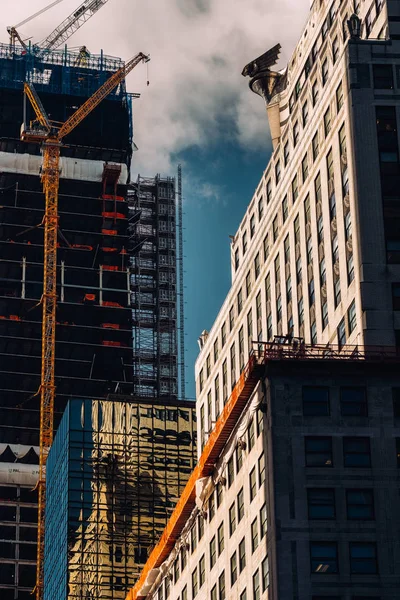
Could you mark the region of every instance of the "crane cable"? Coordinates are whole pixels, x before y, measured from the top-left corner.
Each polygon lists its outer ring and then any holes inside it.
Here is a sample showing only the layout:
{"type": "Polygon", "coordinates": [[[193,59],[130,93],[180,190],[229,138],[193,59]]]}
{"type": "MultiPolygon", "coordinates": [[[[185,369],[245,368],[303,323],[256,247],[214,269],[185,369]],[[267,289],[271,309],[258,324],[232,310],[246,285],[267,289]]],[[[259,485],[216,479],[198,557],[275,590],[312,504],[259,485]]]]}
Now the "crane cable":
{"type": "Polygon", "coordinates": [[[14,29],[18,28],[22,26],[31,20],[42,14],[54,6],[64,1],[62,0],[56,0],[52,2],[52,3],[33,14],[14,26],[13,27],[14,29]]]}

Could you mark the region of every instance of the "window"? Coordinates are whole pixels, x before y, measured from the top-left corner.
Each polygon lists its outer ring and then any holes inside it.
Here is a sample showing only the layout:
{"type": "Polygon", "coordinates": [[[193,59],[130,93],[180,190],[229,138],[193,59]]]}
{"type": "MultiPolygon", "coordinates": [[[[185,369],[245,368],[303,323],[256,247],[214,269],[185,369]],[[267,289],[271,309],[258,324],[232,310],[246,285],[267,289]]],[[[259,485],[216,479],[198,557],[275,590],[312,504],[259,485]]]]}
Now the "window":
{"type": "Polygon", "coordinates": [[[298,196],[298,179],[297,175],[293,178],[291,186],[292,192],[292,199],[293,203],[294,203],[298,196]]]}
{"type": "Polygon", "coordinates": [[[345,238],[347,242],[350,238],[351,238],[352,234],[351,213],[349,211],[345,216],[344,223],[345,221],[345,238]]]}
{"type": "Polygon", "coordinates": [[[318,156],[319,152],[319,147],[318,132],[315,132],[317,133],[313,136],[312,143],[312,148],[313,160],[315,161],[318,156]]]}
{"type": "Polygon", "coordinates": [[[210,542],[210,569],[214,568],[213,567],[216,563],[216,542],[215,535],[210,542]]]}
{"type": "Polygon", "coordinates": [[[384,5],[384,0],[375,0],[376,10],[376,12],[377,16],[378,16],[382,9],[384,5]]]}
{"type": "Polygon", "coordinates": [[[343,42],[347,41],[346,40],[349,35],[348,25],[347,23],[348,17],[346,16],[343,21],[342,24],[343,42]]]}
{"type": "Polygon", "coordinates": [[[289,151],[289,142],[286,142],[284,146],[284,166],[286,167],[289,161],[290,154],[289,151]]]}
{"type": "Polygon", "coordinates": [[[258,216],[260,222],[263,216],[264,209],[263,198],[261,197],[258,202],[258,216]]]}
{"type": "Polygon", "coordinates": [[[253,587],[253,600],[260,600],[260,588],[259,571],[257,570],[254,574],[252,579],[253,587]]]}
{"type": "Polygon", "coordinates": [[[281,177],[281,171],[280,162],[279,159],[275,165],[275,178],[276,184],[277,186],[279,182],[281,177]]]}
{"type": "Polygon", "coordinates": [[[311,344],[315,345],[317,342],[317,330],[316,321],[313,321],[311,324],[310,330],[311,344]]]}
{"type": "Polygon", "coordinates": [[[197,531],[196,524],[192,527],[191,532],[191,552],[192,554],[195,550],[197,546],[197,531]]]}
{"type": "Polygon", "coordinates": [[[329,107],[328,109],[324,115],[324,126],[325,136],[329,136],[328,135],[331,129],[331,112],[329,107]]]}
{"type": "Polygon", "coordinates": [[[221,328],[221,347],[223,348],[226,342],[226,324],[224,323],[221,328]]]}
{"type": "Polygon", "coordinates": [[[289,303],[291,301],[292,297],[292,287],[291,276],[289,276],[286,281],[286,293],[287,303],[289,303]]]}
{"type": "Polygon", "coordinates": [[[256,471],[255,466],[250,473],[249,477],[250,491],[250,502],[255,498],[257,490],[256,473],[256,471]]]}
{"type": "Polygon", "coordinates": [[[269,204],[272,198],[272,186],[271,179],[269,179],[266,186],[267,200],[267,204],[269,204]]]}
{"type": "Polygon", "coordinates": [[[339,305],[339,304],[341,300],[341,295],[340,280],[338,277],[337,279],[334,283],[334,290],[335,308],[339,305]]]}
{"type": "Polygon", "coordinates": [[[254,214],[253,214],[250,219],[250,237],[251,239],[254,237],[255,231],[255,218],[254,214]]]}
{"type": "Polygon", "coordinates": [[[219,376],[218,374],[214,381],[214,393],[215,411],[215,415],[216,421],[219,417],[220,413],[220,395],[219,388],[220,390],[219,380],[219,376]]]}
{"type": "Polygon", "coordinates": [[[333,64],[335,64],[337,60],[339,53],[339,41],[337,36],[333,41],[332,46],[332,60],[333,64]]]}
{"type": "Polygon", "coordinates": [[[269,241],[268,234],[267,234],[264,239],[263,243],[263,247],[264,261],[266,261],[269,255],[269,241]]]}
{"type": "Polygon", "coordinates": [[[335,508],[335,494],[334,489],[321,489],[307,489],[308,505],[308,518],[313,520],[322,519],[335,519],[336,515],[335,508]]]}
{"type": "Polygon", "coordinates": [[[314,107],[318,101],[319,91],[318,82],[317,80],[313,83],[312,88],[312,103],[314,107]]]}
{"type": "Polygon", "coordinates": [[[365,19],[365,23],[366,35],[368,37],[371,31],[372,27],[372,8],[367,14],[365,19]]]}
{"type": "Polygon", "coordinates": [[[247,231],[245,231],[242,237],[242,252],[243,256],[244,256],[247,250],[247,231]]]}
{"type": "Polygon", "coordinates": [[[231,371],[231,385],[232,389],[234,388],[236,381],[236,358],[235,343],[233,343],[230,349],[230,353],[231,371]]]}
{"type": "Polygon", "coordinates": [[[303,402],[303,415],[308,416],[329,416],[330,412],[329,391],[329,387],[311,386],[303,386],[302,390],[303,402]]]}
{"type": "Polygon", "coordinates": [[[343,387],[341,390],[341,395],[340,399],[341,403],[341,412],[342,416],[367,416],[368,412],[367,401],[366,388],[362,387],[343,387]]]}
{"type": "Polygon", "coordinates": [[[204,373],[203,369],[201,369],[199,377],[199,387],[201,393],[204,387],[204,373]]]}
{"type": "Polygon", "coordinates": [[[308,121],[309,113],[307,100],[303,105],[302,109],[302,113],[303,127],[304,127],[307,125],[308,121]]]}
{"type": "Polygon", "coordinates": [[[308,265],[312,263],[312,239],[313,238],[309,237],[306,242],[307,258],[307,263],[308,265]]]}
{"type": "Polygon", "coordinates": [[[217,362],[219,353],[218,338],[216,338],[216,339],[213,346],[214,364],[217,362]]]}
{"type": "Polygon", "coordinates": [[[234,326],[234,319],[235,315],[234,311],[234,307],[233,305],[230,309],[229,314],[229,328],[230,332],[233,330],[234,326]]]}
{"type": "Polygon", "coordinates": [[[179,558],[177,558],[174,563],[174,583],[176,584],[179,578],[180,574],[180,569],[179,558]]]}
{"type": "Polygon", "coordinates": [[[379,89],[394,89],[393,69],[391,64],[373,64],[373,76],[374,88],[379,89]]]}
{"type": "Polygon", "coordinates": [[[314,305],[315,299],[315,286],[314,281],[315,280],[311,279],[308,285],[309,297],[309,303],[310,307],[314,305]]]}
{"type": "Polygon", "coordinates": [[[224,526],[223,522],[222,522],[217,531],[218,549],[218,556],[223,552],[224,548],[224,526]]]}
{"type": "Polygon", "coordinates": [[[255,441],[255,434],[254,421],[252,417],[248,429],[248,442],[249,452],[251,451],[254,445],[255,441]]]}
{"type": "Polygon", "coordinates": [[[282,222],[284,223],[286,220],[288,216],[288,200],[286,195],[282,202],[282,222]]]}
{"type": "Polygon", "coordinates": [[[306,466],[311,467],[333,467],[332,437],[305,437],[305,446],[306,466]]]}
{"type": "Polygon", "coordinates": [[[238,474],[243,465],[243,449],[241,445],[238,445],[236,449],[236,471],[238,474]]]}
{"type": "Polygon", "coordinates": [[[244,491],[242,487],[237,496],[237,507],[238,519],[238,523],[240,522],[244,515],[245,508],[244,503],[244,491]]]}
{"type": "Polygon", "coordinates": [[[229,534],[231,537],[236,528],[236,510],[235,503],[234,503],[230,506],[229,511],[229,534]]]}
{"type": "Polygon", "coordinates": [[[222,368],[222,373],[223,393],[223,402],[225,405],[228,399],[228,395],[227,374],[227,361],[226,359],[223,363],[222,368]]]}
{"type": "Polygon", "coordinates": [[[237,271],[239,267],[239,249],[236,249],[235,252],[234,265],[235,263],[235,271],[237,271]]]}
{"type": "Polygon", "coordinates": [[[322,320],[323,329],[325,329],[327,326],[329,321],[328,312],[328,305],[326,300],[321,306],[322,320]]]}
{"type": "Polygon", "coordinates": [[[332,241],[332,261],[334,265],[338,260],[339,258],[339,250],[338,237],[336,234],[332,241]]]}
{"type": "Polygon", "coordinates": [[[231,581],[231,585],[232,587],[235,583],[237,579],[237,556],[236,551],[235,551],[230,560],[230,567],[231,581]]]}
{"type": "Polygon", "coordinates": [[[295,242],[296,244],[300,243],[300,224],[299,215],[297,215],[294,222],[294,230],[295,242]]]}
{"type": "Polygon", "coordinates": [[[368,574],[378,574],[378,569],[376,547],[375,543],[362,542],[349,543],[350,563],[350,570],[352,574],[359,574],[363,575],[368,574]]]}
{"type": "Polygon", "coordinates": [[[198,592],[198,575],[197,566],[192,573],[192,599],[193,597],[194,599],[198,592]]]}
{"type": "Polygon", "coordinates": [[[278,236],[279,232],[278,216],[277,214],[273,220],[272,226],[273,234],[273,241],[275,242],[278,236]]]}
{"type": "Polygon", "coordinates": [[[242,309],[243,303],[242,289],[240,289],[237,295],[237,309],[238,315],[239,315],[242,309]]]}
{"type": "Polygon", "coordinates": [[[262,591],[264,592],[269,586],[269,560],[268,556],[266,556],[261,565],[262,581],[262,591]]]}
{"type": "Polygon", "coordinates": [[[320,263],[319,266],[320,280],[320,284],[321,286],[325,284],[326,282],[326,267],[325,258],[322,258],[320,263]]]}
{"type": "Polygon", "coordinates": [[[344,467],[368,468],[371,467],[370,445],[370,441],[368,437],[343,437],[343,443],[344,467]]]}
{"type": "Polygon", "coordinates": [[[250,297],[249,296],[251,292],[251,272],[249,271],[246,276],[246,280],[245,284],[246,286],[246,297],[250,297]]]}
{"type": "Polygon", "coordinates": [[[208,517],[210,521],[212,521],[215,515],[215,494],[211,494],[211,495],[208,501],[208,517]]]}
{"type": "Polygon", "coordinates": [[[203,516],[199,516],[198,521],[198,539],[201,540],[204,534],[204,518],[203,516]]]}
{"type": "Polygon", "coordinates": [[[234,478],[234,461],[233,456],[231,456],[228,462],[227,467],[227,475],[228,489],[230,488],[233,482],[234,478]]]}
{"type": "MultiPolygon", "coordinates": [[[[303,298],[301,298],[298,303],[298,311],[299,325],[302,325],[304,322],[304,305],[303,298]]],[[[301,281],[301,278],[300,279],[301,281]]]]}
{"type": "Polygon", "coordinates": [[[266,535],[268,526],[267,517],[267,508],[265,503],[260,510],[260,537],[261,539],[266,535]]]}
{"type": "Polygon", "coordinates": [[[324,87],[328,79],[329,72],[328,59],[325,59],[322,65],[322,83],[324,87]]]}
{"type": "Polygon", "coordinates": [[[183,572],[186,566],[187,562],[187,552],[185,547],[182,547],[181,552],[181,571],[183,572]]]}
{"type": "Polygon", "coordinates": [[[258,252],[254,260],[254,265],[255,279],[257,279],[260,273],[260,256],[258,252]]]}
{"type": "Polygon", "coordinates": [[[338,113],[341,109],[343,105],[344,101],[343,90],[343,86],[341,81],[336,91],[336,99],[337,111],[338,113]]]}
{"type": "Polygon", "coordinates": [[[257,517],[251,524],[251,540],[252,554],[257,549],[259,541],[258,536],[258,526],[257,517]]]}
{"type": "Polygon", "coordinates": [[[299,125],[298,121],[296,121],[293,126],[293,145],[295,148],[298,142],[300,133],[299,129],[299,125]]]}
{"type": "Polygon", "coordinates": [[[218,579],[218,586],[219,596],[219,600],[225,600],[226,596],[225,585],[225,572],[223,571],[220,575],[218,579]]]}
{"type": "Polygon", "coordinates": [[[338,567],[337,544],[334,542],[310,542],[311,568],[311,573],[325,574],[338,573],[338,567]]]}
{"type": "Polygon", "coordinates": [[[205,443],[205,411],[204,404],[203,404],[200,409],[200,432],[201,444],[202,448],[204,447],[205,443]]]}
{"type": "Polygon", "coordinates": [[[341,349],[346,343],[346,337],[345,322],[344,317],[340,322],[338,327],[337,329],[337,333],[339,349],[341,349]]]}
{"type": "Polygon", "coordinates": [[[260,487],[264,484],[265,480],[265,460],[264,451],[260,456],[258,460],[259,483],[259,487],[260,487]]]}
{"type": "Polygon", "coordinates": [[[400,309],[400,283],[393,283],[392,286],[392,290],[393,310],[395,311],[399,311],[400,309]]]}
{"type": "Polygon", "coordinates": [[[240,574],[242,572],[246,565],[246,553],[245,542],[245,538],[243,538],[239,544],[239,550],[238,548],[239,556],[239,570],[240,574]]]}
{"type": "Polygon", "coordinates": [[[348,257],[347,262],[347,266],[348,282],[348,286],[354,279],[354,261],[353,254],[352,254],[348,257]]]}
{"type": "Polygon", "coordinates": [[[347,518],[351,520],[374,520],[374,503],[373,490],[371,489],[367,490],[363,489],[357,490],[346,490],[347,518]]]}
{"type": "Polygon", "coordinates": [[[211,600],[217,600],[217,587],[218,586],[214,585],[211,591],[211,600]]]}
{"type": "Polygon", "coordinates": [[[240,600],[247,600],[247,596],[246,589],[244,589],[240,595],[240,600]]]}
{"type": "Polygon", "coordinates": [[[303,183],[305,183],[307,179],[308,175],[308,160],[307,155],[305,155],[302,161],[302,179],[303,183]]]}
{"type": "Polygon", "coordinates": [[[282,303],[281,296],[279,295],[276,302],[277,320],[278,324],[282,319],[282,303]]]}
{"type": "Polygon", "coordinates": [[[188,600],[187,591],[187,587],[186,584],[182,591],[182,600],[188,600]]]}
{"type": "Polygon", "coordinates": [[[221,483],[218,483],[216,488],[217,496],[217,507],[219,508],[221,504],[222,500],[223,492],[223,487],[221,483]]]}

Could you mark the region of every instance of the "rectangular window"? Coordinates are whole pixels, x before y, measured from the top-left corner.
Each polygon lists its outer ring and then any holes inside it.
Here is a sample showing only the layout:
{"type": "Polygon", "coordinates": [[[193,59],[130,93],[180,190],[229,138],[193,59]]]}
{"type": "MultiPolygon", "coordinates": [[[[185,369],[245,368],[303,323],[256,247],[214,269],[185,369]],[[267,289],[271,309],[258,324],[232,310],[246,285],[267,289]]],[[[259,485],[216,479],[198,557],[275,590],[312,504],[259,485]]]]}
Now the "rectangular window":
{"type": "Polygon", "coordinates": [[[318,101],[319,91],[318,82],[319,81],[315,80],[312,86],[312,103],[314,108],[318,101]]]}
{"type": "Polygon", "coordinates": [[[188,600],[187,590],[187,586],[186,584],[182,591],[182,600],[188,600]]]}
{"type": "Polygon", "coordinates": [[[352,253],[348,258],[347,261],[347,269],[348,281],[348,285],[352,284],[351,283],[354,279],[354,261],[352,253]]]}
{"type": "Polygon", "coordinates": [[[308,104],[307,101],[303,104],[302,110],[302,114],[303,126],[304,127],[307,125],[309,116],[308,104]]]}
{"type": "Polygon", "coordinates": [[[315,280],[311,279],[308,285],[309,297],[309,305],[311,308],[314,304],[315,300],[315,286],[314,281],[315,280]]]}
{"type": "Polygon", "coordinates": [[[325,284],[326,282],[326,267],[325,258],[322,258],[320,264],[319,264],[320,284],[321,286],[325,284]]]}
{"type": "Polygon", "coordinates": [[[393,68],[391,64],[372,64],[373,72],[373,80],[375,89],[380,89],[393,90],[394,88],[393,68]]]}
{"type": "Polygon", "coordinates": [[[242,252],[243,256],[244,256],[247,250],[247,231],[245,231],[242,237],[242,252]]]}
{"type": "Polygon", "coordinates": [[[374,520],[374,498],[372,489],[367,490],[363,489],[358,489],[354,490],[346,490],[347,519],[352,520],[374,520]]]}
{"type": "Polygon", "coordinates": [[[259,571],[257,570],[254,574],[252,579],[253,589],[253,600],[260,600],[260,588],[259,571]]]}
{"type": "Polygon", "coordinates": [[[343,444],[344,466],[354,468],[367,468],[371,467],[370,444],[370,439],[367,437],[343,437],[343,444]]]}
{"type": "Polygon", "coordinates": [[[325,519],[336,519],[335,502],[335,494],[334,489],[322,489],[316,488],[307,490],[308,502],[308,518],[312,520],[325,519]]]}
{"type": "Polygon", "coordinates": [[[368,574],[378,574],[378,569],[376,543],[360,542],[349,543],[350,565],[350,572],[353,574],[367,575],[368,574]]]}
{"type": "Polygon", "coordinates": [[[210,568],[211,570],[216,563],[216,540],[215,536],[211,539],[210,544],[210,568]]]}
{"type": "Polygon", "coordinates": [[[246,565],[246,553],[245,542],[245,538],[243,538],[239,544],[239,572],[241,573],[245,567],[246,565]]]}
{"type": "Polygon", "coordinates": [[[221,504],[222,500],[223,492],[223,487],[221,483],[218,483],[216,488],[217,496],[216,501],[217,499],[217,507],[219,508],[221,504]]]}
{"type": "Polygon", "coordinates": [[[284,146],[284,166],[286,167],[288,164],[290,155],[289,150],[289,142],[286,142],[284,146]]]}
{"type": "Polygon", "coordinates": [[[340,403],[342,416],[367,416],[368,414],[367,396],[365,387],[343,387],[340,391],[340,403]]]}
{"type": "Polygon", "coordinates": [[[227,373],[227,361],[226,359],[223,363],[222,368],[222,373],[223,393],[223,401],[224,405],[225,405],[228,399],[228,394],[227,373]]]}
{"type": "Polygon", "coordinates": [[[215,417],[216,421],[219,417],[220,413],[220,395],[219,388],[220,390],[219,383],[219,376],[218,374],[214,381],[214,392],[215,412],[215,417]]]}
{"type": "Polygon", "coordinates": [[[221,328],[221,347],[223,348],[226,342],[226,323],[224,323],[221,328]]]}
{"type": "Polygon", "coordinates": [[[329,391],[329,387],[313,386],[303,386],[302,390],[303,402],[303,414],[306,416],[329,416],[330,412],[329,391]]]}
{"type": "Polygon", "coordinates": [[[196,524],[192,527],[191,532],[191,552],[192,554],[195,550],[197,546],[197,529],[196,524]]]}
{"type": "Polygon", "coordinates": [[[339,349],[343,348],[343,347],[346,343],[346,337],[345,322],[344,317],[340,322],[338,327],[337,329],[337,333],[339,349]]]}
{"type": "Polygon", "coordinates": [[[254,264],[255,280],[257,279],[260,273],[260,256],[258,252],[254,260],[254,264]]]}
{"type": "Polygon", "coordinates": [[[215,497],[214,492],[210,497],[208,503],[209,521],[211,521],[215,515],[215,497]]]}
{"type": "Polygon", "coordinates": [[[198,539],[201,540],[204,534],[204,518],[203,516],[199,516],[198,521],[198,539]]]}
{"type": "Polygon", "coordinates": [[[243,302],[242,289],[240,289],[237,295],[237,310],[239,316],[243,306],[243,302]]]}
{"type": "Polygon", "coordinates": [[[326,58],[322,64],[322,83],[324,87],[328,79],[329,73],[328,58],[327,60],[326,58]]]}
{"type": "Polygon", "coordinates": [[[255,466],[251,471],[249,477],[250,498],[250,503],[255,498],[257,491],[256,471],[255,466]]]}
{"type": "Polygon", "coordinates": [[[328,305],[326,301],[321,305],[322,321],[323,328],[324,330],[327,326],[329,321],[328,316],[328,305]]]}
{"type": "Polygon", "coordinates": [[[330,132],[331,128],[331,113],[330,108],[328,108],[324,115],[324,127],[325,137],[327,137],[330,132]]]}
{"type": "Polygon", "coordinates": [[[240,522],[244,515],[245,508],[244,501],[244,491],[242,487],[237,496],[237,505],[238,523],[240,522]]]}
{"type": "Polygon", "coordinates": [[[192,599],[193,597],[194,599],[198,592],[198,574],[197,569],[196,567],[192,573],[192,599]]]}
{"type": "Polygon", "coordinates": [[[268,234],[267,234],[264,239],[263,244],[263,248],[264,262],[266,261],[269,255],[269,239],[268,234]]]}
{"type": "Polygon", "coordinates": [[[236,510],[235,503],[234,503],[230,506],[229,511],[229,534],[231,537],[236,528],[236,510]]]}
{"type": "Polygon", "coordinates": [[[182,547],[181,552],[181,571],[183,572],[187,564],[187,552],[185,547],[182,547]]]}
{"type": "Polygon", "coordinates": [[[241,445],[238,445],[236,449],[236,471],[238,474],[243,465],[243,449],[241,445]]]}
{"type": "Polygon", "coordinates": [[[180,567],[179,558],[177,558],[174,563],[174,583],[176,584],[179,578],[180,574],[180,567]]]}
{"type": "Polygon", "coordinates": [[[236,356],[235,343],[233,343],[230,349],[230,354],[231,374],[231,388],[233,389],[235,385],[236,381],[236,356]]]}
{"type": "Polygon", "coordinates": [[[343,86],[341,81],[336,91],[336,97],[337,111],[338,113],[341,109],[343,105],[344,101],[343,90],[343,86]]]}
{"type": "Polygon", "coordinates": [[[315,161],[318,156],[319,152],[319,147],[318,130],[314,136],[313,135],[312,142],[312,148],[313,160],[315,161]]]}
{"type": "Polygon", "coordinates": [[[219,351],[218,342],[218,338],[217,338],[214,343],[213,348],[214,364],[217,362],[218,358],[219,351]]]}
{"type": "Polygon", "coordinates": [[[302,179],[303,183],[305,183],[308,177],[308,159],[307,155],[305,155],[302,161],[302,179]]]}
{"type": "Polygon", "coordinates": [[[227,477],[228,489],[230,488],[234,480],[234,460],[233,455],[232,455],[229,460],[227,466],[227,477]]]}
{"type": "Polygon", "coordinates": [[[225,583],[225,572],[223,571],[220,575],[218,579],[218,584],[219,600],[225,600],[226,596],[225,583]]]}
{"type": "Polygon", "coordinates": [[[240,596],[240,600],[247,600],[247,593],[245,588],[241,593],[240,596]]]}
{"type": "Polygon", "coordinates": [[[304,322],[304,303],[303,298],[301,298],[298,303],[298,313],[299,325],[302,325],[304,322]]]}
{"type": "Polygon", "coordinates": [[[252,348],[253,334],[253,315],[252,310],[251,308],[247,315],[247,332],[248,344],[248,348],[249,352],[252,348]]]}
{"type": "Polygon", "coordinates": [[[293,145],[295,148],[298,142],[300,133],[298,120],[296,121],[293,126],[293,145]]]}
{"type": "Polygon", "coordinates": [[[298,180],[297,175],[293,178],[291,186],[292,192],[292,199],[293,203],[295,202],[298,196],[298,180]]]}
{"type": "Polygon", "coordinates": [[[332,44],[332,61],[334,65],[337,61],[339,53],[339,41],[337,36],[333,41],[332,44]]]}
{"type": "Polygon", "coordinates": [[[222,522],[217,531],[218,549],[218,556],[220,556],[224,549],[224,526],[223,522],[222,522]]]}
{"type": "Polygon", "coordinates": [[[347,153],[346,141],[345,126],[344,124],[339,131],[339,139],[340,155],[341,157],[345,157],[347,153]]]}
{"type": "Polygon", "coordinates": [[[259,483],[259,487],[260,487],[264,484],[265,480],[265,460],[264,451],[260,456],[258,460],[259,483]]]}
{"type": "Polygon", "coordinates": [[[338,573],[338,559],[337,546],[336,542],[310,542],[311,568],[311,573],[326,574],[338,573]]]}
{"type": "Polygon", "coordinates": [[[257,549],[259,541],[258,534],[258,522],[257,517],[251,524],[251,540],[252,554],[257,549]]]}
{"type": "Polygon", "coordinates": [[[278,216],[277,214],[273,220],[272,226],[273,236],[273,241],[275,242],[277,238],[279,233],[278,216]]]}
{"type": "Polygon", "coordinates": [[[235,551],[230,560],[230,567],[231,581],[231,585],[232,587],[235,583],[237,579],[237,556],[236,551],[235,551]]]}
{"type": "Polygon", "coordinates": [[[248,298],[251,292],[251,272],[249,271],[246,276],[246,283],[245,281],[246,289],[246,297],[248,298]]]}
{"type": "Polygon", "coordinates": [[[248,430],[248,444],[249,452],[251,451],[254,445],[255,441],[255,434],[254,419],[252,418],[249,425],[248,430]]]}
{"type": "Polygon", "coordinates": [[[275,178],[276,184],[277,186],[279,182],[281,177],[281,171],[280,162],[279,159],[275,165],[275,178]]]}
{"type": "Polygon", "coordinates": [[[244,330],[243,326],[242,326],[239,331],[238,337],[239,353],[239,364],[240,372],[242,372],[245,363],[244,352],[244,330]]]}
{"type": "Polygon", "coordinates": [[[260,222],[263,216],[264,208],[263,197],[261,197],[258,202],[258,218],[260,222]]]}
{"type": "Polygon", "coordinates": [[[339,304],[341,300],[341,295],[340,280],[338,277],[334,283],[334,291],[335,307],[336,309],[339,304]]]}
{"type": "Polygon", "coordinates": [[[288,215],[288,200],[286,195],[282,202],[282,220],[283,224],[287,219],[288,215]]]}
{"type": "Polygon", "coordinates": [[[208,422],[207,426],[208,430],[208,435],[210,434],[213,428],[212,415],[212,397],[211,390],[210,390],[207,395],[207,410],[208,422]]]}
{"type": "Polygon", "coordinates": [[[233,305],[230,309],[229,314],[229,328],[230,332],[233,330],[234,326],[234,318],[235,316],[234,307],[233,305]]]}
{"type": "Polygon", "coordinates": [[[251,239],[254,237],[255,231],[255,218],[254,214],[253,214],[250,219],[250,237],[251,239]]]}
{"type": "Polygon", "coordinates": [[[267,508],[265,503],[260,510],[260,535],[261,539],[266,535],[268,526],[267,517],[267,508]]]}
{"type": "Polygon", "coordinates": [[[200,393],[201,393],[204,387],[204,371],[205,370],[201,369],[199,377],[199,387],[200,393]]]}
{"type": "Polygon", "coordinates": [[[235,252],[234,261],[235,267],[235,271],[237,271],[238,270],[240,261],[239,256],[239,249],[236,249],[235,252]]]}
{"type": "Polygon", "coordinates": [[[212,589],[211,592],[211,600],[217,600],[217,588],[216,584],[215,584],[212,589]]]}
{"type": "Polygon", "coordinates": [[[333,467],[332,437],[305,437],[305,452],[306,466],[311,467],[333,467]]]}
{"type": "Polygon", "coordinates": [[[262,563],[261,567],[262,577],[262,591],[264,592],[268,589],[269,585],[269,560],[268,556],[266,556],[262,563]]]}
{"type": "Polygon", "coordinates": [[[269,179],[266,186],[267,200],[267,204],[269,204],[272,198],[272,184],[271,179],[269,179]]]}

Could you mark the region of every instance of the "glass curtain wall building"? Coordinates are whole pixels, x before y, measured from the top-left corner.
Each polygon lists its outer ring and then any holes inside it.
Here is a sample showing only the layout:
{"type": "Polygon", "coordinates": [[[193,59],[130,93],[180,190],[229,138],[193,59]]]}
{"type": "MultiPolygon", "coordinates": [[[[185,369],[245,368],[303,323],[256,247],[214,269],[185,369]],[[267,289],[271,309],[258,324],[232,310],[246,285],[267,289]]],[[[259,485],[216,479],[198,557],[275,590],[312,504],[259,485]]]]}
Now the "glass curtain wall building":
{"type": "Polygon", "coordinates": [[[67,406],[49,456],[47,466],[48,486],[46,511],[45,568],[45,600],[104,599],[122,599],[137,578],[150,550],[163,530],[196,462],[196,421],[194,404],[188,403],[129,401],[116,397],[109,400],[71,400],[67,406]]]}

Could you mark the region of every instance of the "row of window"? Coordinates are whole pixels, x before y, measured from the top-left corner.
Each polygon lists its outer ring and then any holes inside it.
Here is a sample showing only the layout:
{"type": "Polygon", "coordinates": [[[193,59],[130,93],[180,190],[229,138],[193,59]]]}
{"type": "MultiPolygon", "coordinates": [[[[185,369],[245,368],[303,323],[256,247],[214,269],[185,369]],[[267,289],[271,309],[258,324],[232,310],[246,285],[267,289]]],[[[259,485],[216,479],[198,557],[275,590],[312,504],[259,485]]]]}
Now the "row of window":
{"type": "MultiPolygon", "coordinates": [[[[322,575],[336,574],[339,573],[339,566],[338,547],[336,542],[316,542],[310,542],[310,551],[311,573],[322,575]]],[[[373,542],[349,542],[349,557],[350,573],[359,575],[374,574],[378,574],[378,565],[376,544],[373,542]]]]}
{"type": "MultiPolygon", "coordinates": [[[[308,467],[334,467],[333,440],[340,440],[338,437],[333,438],[329,436],[305,436],[305,465],[308,467]]],[[[343,466],[351,468],[371,468],[371,459],[370,438],[358,436],[356,437],[342,437],[343,449],[343,466]]],[[[396,450],[397,462],[397,467],[400,467],[400,438],[395,438],[394,441],[396,450]]]]}
{"type": "MultiPolygon", "coordinates": [[[[323,386],[304,386],[302,389],[303,411],[303,415],[308,416],[330,416],[330,391],[329,387],[323,386]]],[[[340,387],[340,411],[342,416],[368,416],[368,411],[367,392],[365,387],[359,386],[354,386],[350,387],[340,387]]]]}
{"type": "MultiPolygon", "coordinates": [[[[308,518],[311,520],[331,520],[336,519],[336,491],[332,488],[311,488],[307,490],[308,518]]],[[[374,493],[373,489],[345,489],[346,507],[347,520],[375,520],[374,493]]],[[[341,493],[340,489],[337,493],[341,493]]]]}

